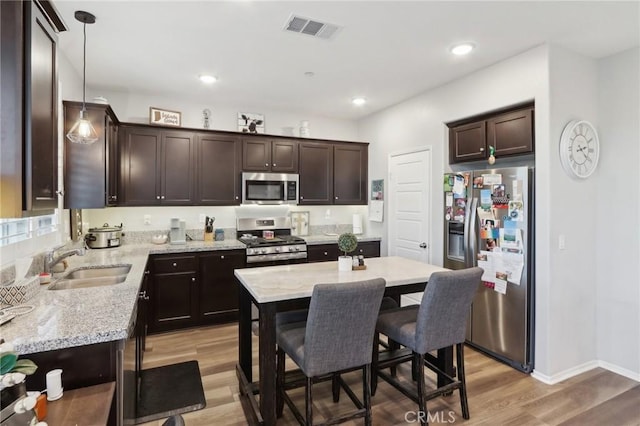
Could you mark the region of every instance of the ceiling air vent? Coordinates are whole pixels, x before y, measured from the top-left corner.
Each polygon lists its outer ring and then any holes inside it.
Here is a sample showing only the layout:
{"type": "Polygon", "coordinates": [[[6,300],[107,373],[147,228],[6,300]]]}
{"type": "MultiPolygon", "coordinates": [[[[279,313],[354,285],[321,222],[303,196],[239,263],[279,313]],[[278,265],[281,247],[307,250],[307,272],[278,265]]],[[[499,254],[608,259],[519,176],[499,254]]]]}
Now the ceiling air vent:
{"type": "Polygon", "coordinates": [[[330,39],[341,27],[333,24],[325,23],[315,20],[295,15],[291,15],[287,21],[284,28],[285,30],[308,35],[325,39],[330,39]]]}

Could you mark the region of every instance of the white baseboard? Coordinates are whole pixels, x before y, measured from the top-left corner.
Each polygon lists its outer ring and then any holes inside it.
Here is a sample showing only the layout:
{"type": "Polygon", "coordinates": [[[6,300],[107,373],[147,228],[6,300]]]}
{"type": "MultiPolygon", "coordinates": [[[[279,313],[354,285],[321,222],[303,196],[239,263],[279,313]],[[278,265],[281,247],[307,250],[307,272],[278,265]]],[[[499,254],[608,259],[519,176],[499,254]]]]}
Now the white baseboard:
{"type": "Polygon", "coordinates": [[[534,369],[534,370],[531,374],[532,377],[546,384],[553,385],[575,376],[583,373],[595,368],[600,367],[633,380],[640,382],[640,373],[629,370],[604,361],[594,360],[550,376],[544,374],[534,369]]]}

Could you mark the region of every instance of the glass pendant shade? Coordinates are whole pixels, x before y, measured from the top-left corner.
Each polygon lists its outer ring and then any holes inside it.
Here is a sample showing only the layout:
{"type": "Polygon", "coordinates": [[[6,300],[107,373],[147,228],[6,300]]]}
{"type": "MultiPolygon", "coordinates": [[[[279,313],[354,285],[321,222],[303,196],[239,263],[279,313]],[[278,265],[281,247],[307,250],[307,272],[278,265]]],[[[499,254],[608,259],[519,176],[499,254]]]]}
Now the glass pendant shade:
{"type": "Polygon", "coordinates": [[[91,144],[95,142],[99,139],[98,135],[96,131],[89,120],[85,116],[86,111],[83,109],[80,113],[80,118],[69,131],[66,136],[71,142],[81,144],[91,144]]]}

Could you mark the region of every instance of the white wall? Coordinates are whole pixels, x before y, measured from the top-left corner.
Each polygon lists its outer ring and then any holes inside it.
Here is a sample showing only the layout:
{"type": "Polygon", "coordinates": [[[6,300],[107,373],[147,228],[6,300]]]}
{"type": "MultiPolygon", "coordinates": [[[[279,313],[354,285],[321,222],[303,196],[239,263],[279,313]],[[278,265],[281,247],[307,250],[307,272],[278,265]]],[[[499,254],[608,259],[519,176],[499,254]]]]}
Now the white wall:
{"type": "Polygon", "coordinates": [[[640,162],[640,49],[636,48],[598,61],[598,130],[602,148],[597,179],[598,202],[595,206],[598,225],[595,229],[597,265],[596,277],[597,283],[597,341],[598,359],[608,364],[609,367],[631,377],[635,371],[636,380],[640,380],[640,239],[638,227],[639,211],[640,172],[638,166],[640,162]]]}
{"type": "Polygon", "coordinates": [[[169,98],[150,94],[97,90],[88,88],[87,101],[96,96],[106,97],[120,121],[149,124],[149,107],[156,107],[182,112],[182,127],[203,128],[203,116],[202,111],[207,108],[211,110],[210,129],[215,130],[238,131],[237,112],[263,113],[265,119],[265,134],[283,135],[283,127],[294,127],[297,136],[301,120],[309,120],[310,136],[315,138],[334,139],[353,141],[357,141],[357,127],[354,120],[343,120],[318,116],[312,116],[295,111],[289,111],[278,109],[257,108],[250,105],[220,105],[215,103],[215,88],[212,88],[212,101],[208,104],[194,102],[189,99],[169,98]]]}

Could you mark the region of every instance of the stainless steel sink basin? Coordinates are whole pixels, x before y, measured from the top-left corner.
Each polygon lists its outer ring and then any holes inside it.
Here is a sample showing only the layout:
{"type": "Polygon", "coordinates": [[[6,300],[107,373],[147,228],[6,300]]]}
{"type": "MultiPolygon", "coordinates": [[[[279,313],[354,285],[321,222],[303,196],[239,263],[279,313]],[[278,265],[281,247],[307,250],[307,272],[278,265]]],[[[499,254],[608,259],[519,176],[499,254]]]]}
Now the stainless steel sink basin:
{"type": "Polygon", "coordinates": [[[73,289],[108,286],[124,282],[131,267],[130,263],[127,265],[112,265],[100,267],[88,267],[78,268],[70,272],[49,286],[48,290],[58,290],[73,289]]]}
{"type": "Polygon", "coordinates": [[[63,277],[63,279],[79,279],[84,278],[107,277],[125,275],[130,271],[132,265],[111,265],[113,266],[79,268],[72,271],[63,277]]]}
{"type": "Polygon", "coordinates": [[[124,282],[126,279],[126,275],[120,275],[118,276],[97,277],[89,278],[65,279],[66,278],[60,279],[49,286],[48,290],[58,290],[73,289],[108,286],[124,282]]]}

